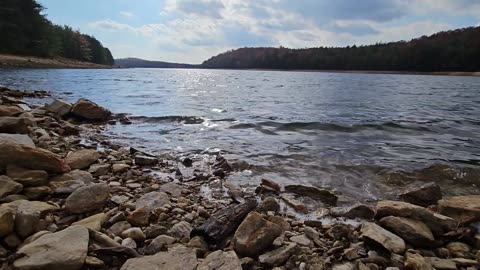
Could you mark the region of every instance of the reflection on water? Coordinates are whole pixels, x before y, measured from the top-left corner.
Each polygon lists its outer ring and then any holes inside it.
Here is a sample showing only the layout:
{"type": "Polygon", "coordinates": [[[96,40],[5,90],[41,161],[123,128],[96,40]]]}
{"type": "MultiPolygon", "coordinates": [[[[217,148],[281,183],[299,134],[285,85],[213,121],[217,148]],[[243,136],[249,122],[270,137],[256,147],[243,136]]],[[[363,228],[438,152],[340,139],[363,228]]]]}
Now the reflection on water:
{"type": "Polygon", "coordinates": [[[252,165],[250,174],[236,173],[230,180],[240,184],[256,185],[263,176],[285,183],[299,183],[330,187],[351,198],[363,200],[391,197],[405,184],[417,181],[436,181],[442,185],[446,194],[478,193],[480,153],[480,78],[435,76],[285,72],[261,71],[125,69],[117,70],[0,70],[0,83],[13,87],[52,90],[55,95],[73,101],[80,97],[86,97],[117,112],[131,113],[133,122],[131,126],[116,125],[109,128],[108,132],[115,135],[120,141],[133,145],[146,147],[150,152],[174,152],[193,155],[201,155],[219,148],[229,159],[246,161],[252,165]]]}

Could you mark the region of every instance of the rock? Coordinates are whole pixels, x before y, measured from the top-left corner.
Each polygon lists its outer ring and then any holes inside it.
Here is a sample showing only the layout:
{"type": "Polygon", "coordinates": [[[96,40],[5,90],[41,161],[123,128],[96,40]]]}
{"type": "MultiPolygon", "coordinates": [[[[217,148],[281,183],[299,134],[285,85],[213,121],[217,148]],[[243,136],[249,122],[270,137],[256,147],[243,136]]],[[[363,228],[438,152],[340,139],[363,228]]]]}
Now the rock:
{"type": "Polygon", "coordinates": [[[127,221],[134,226],[143,227],[148,225],[149,223],[150,212],[144,207],[141,207],[128,214],[127,221]]]}
{"type": "Polygon", "coordinates": [[[157,158],[153,157],[145,156],[141,155],[137,155],[135,158],[135,164],[139,166],[152,166],[156,165],[159,161],[157,158]]]}
{"type": "Polygon", "coordinates": [[[53,192],[57,194],[71,194],[76,190],[88,184],[92,183],[94,177],[89,173],[85,171],[78,170],[74,170],[70,172],[56,177],[55,177],[50,180],[50,186],[53,192]]]}
{"type": "Polygon", "coordinates": [[[168,229],[161,225],[156,224],[149,226],[145,231],[146,237],[149,239],[155,238],[160,235],[167,233],[168,229]]]}
{"type": "Polygon", "coordinates": [[[49,134],[45,129],[39,128],[37,129],[35,129],[35,134],[37,137],[39,142],[40,141],[48,141],[52,140],[51,136],[49,134]]]}
{"type": "Polygon", "coordinates": [[[129,199],[129,197],[124,195],[116,195],[112,196],[110,200],[115,203],[119,205],[120,205],[128,201],[129,199]]]}
{"type": "Polygon", "coordinates": [[[362,227],[361,232],[363,238],[367,238],[374,241],[382,246],[386,249],[394,253],[401,254],[405,251],[406,247],[404,240],[396,235],[386,230],[379,226],[374,223],[365,223],[362,227]]]}
{"type": "Polygon", "coordinates": [[[122,246],[130,248],[135,249],[137,248],[137,245],[134,239],[130,238],[126,238],[121,241],[121,246],[122,246]]]}
{"type": "Polygon", "coordinates": [[[43,186],[48,184],[48,172],[41,170],[30,170],[19,167],[13,164],[11,164],[6,167],[7,172],[7,176],[8,176],[25,187],[34,187],[43,186]]]}
{"type": "Polygon", "coordinates": [[[23,189],[22,193],[30,200],[39,200],[44,198],[48,196],[52,193],[52,191],[49,187],[45,186],[42,186],[38,187],[28,187],[23,189]]]}
{"type": "Polygon", "coordinates": [[[198,265],[197,270],[242,270],[241,262],[234,251],[225,251],[218,250],[211,253],[198,265]]]}
{"type": "Polygon", "coordinates": [[[56,99],[51,103],[45,106],[45,108],[49,111],[54,113],[62,117],[68,114],[72,108],[72,104],[71,104],[68,102],[60,99],[56,99]]]}
{"type": "Polygon", "coordinates": [[[469,195],[465,196],[457,196],[447,199],[438,201],[438,207],[439,213],[450,217],[454,219],[462,224],[468,224],[480,220],[480,195],[469,195]]]}
{"type": "Polygon", "coordinates": [[[280,210],[280,206],[274,197],[268,197],[264,199],[258,209],[261,212],[265,212],[272,211],[276,213],[278,213],[280,210]]]}
{"type": "Polygon", "coordinates": [[[291,230],[291,227],[289,223],[283,218],[279,216],[271,216],[267,217],[267,220],[278,225],[282,230],[282,234],[286,232],[291,230]]]}
{"type": "Polygon", "coordinates": [[[281,189],[280,185],[276,183],[273,181],[267,179],[263,179],[262,178],[261,183],[262,188],[278,193],[280,193],[281,189]]]}
{"type": "Polygon", "coordinates": [[[70,171],[70,167],[61,160],[59,156],[52,153],[50,151],[39,148],[35,148],[14,144],[0,143],[0,170],[5,169],[10,163],[20,167],[37,170],[43,170],[54,173],[62,173],[70,171]]]}
{"type": "Polygon", "coordinates": [[[335,207],[330,209],[330,214],[333,216],[339,217],[343,217],[353,219],[357,218],[370,220],[371,219],[375,216],[375,211],[368,206],[363,204],[357,203],[352,206],[348,207],[335,207]]]}
{"type": "Polygon", "coordinates": [[[297,211],[301,213],[306,214],[308,213],[308,208],[301,202],[297,200],[292,196],[287,194],[281,194],[280,196],[282,200],[284,200],[286,204],[287,204],[293,208],[297,211]]]}
{"type": "Polygon", "coordinates": [[[114,164],[113,163],[112,168],[113,173],[117,173],[116,174],[125,172],[129,170],[130,169],[130,165],[124,164],[114,164]]]}
{"type": "Polygon", "coordinates": [[[0,207],[0,237],[3,237],[12,233],[14,229],[14,211],[10,208],[8,206],[2,205],[0,207]]]}
{"type": "Polygon", "coordinates": [[[107,231],[110,235],[111,234],[115,236],[118,236],[124,231],[132,227],[131,226],[127,221],[119,221],[112,225],[107,231]]]}
{"type": "Polygon", "coordinates": [[[71,113],[76,116],[89,120],[97,121],[101,121],[105,120],[111,115],[110,111],[104,108],[89,100],[85,99],[79,99],[73,106],[71,110],[71,113]]]}
{"type": "Polygon", "coordinates": [[[431,264],[434,269],[441,270],[456,270],[457,268],[456,264],[454,261],[447,259],[443,259],[435,257],[425,257],[425,261],[426,260],[431,264]]]}
{"type": "Polygon", "coordinates": [[[160,186],[160,191],[165,192],[169,194],[174,197],[179,197],[183,194],[182,193],[183,188],[179,185],[175,183],[171,182],[170,182],[160,186]]]}
{"type": "Polygon", "coordinates": [[[35,147],[35,145],[31,138],[27,135],[21,134],[12,134],[0,133],[0,143],[15,144],[21,145],[33,148],[35,147]]]}
{"type": "Polygon", "coordinates": [[[131,238],[137,241],[145,241],[146,238],[143,232],[140,228],[136,227],[132,227],[132,228],[127,229],[120,234],[121,237],[124,238],[131,238]]]}
{"type": "Polygon", "coordinates": [[[32,126],[32,122],[30,119],[21,117],[10,117],[6,116],[4,117],[0,117],[0,133],[17,134],[27,134],[29,131],[29,127],[32,126]]]}
{"type": "MultiPolygon", "coordinates": [[[[457,264],[455,265],[466,267],[473,267],[473,269],[479,269],[480,265],[480,262],[479,262],[476,260],[461,258],[453,258],[452,261],[453,261],[457,264]]],[[[468,270],[470,270],[469,268],[468,270]]]]}
{"type": "Polygon", "coordinates": [[[77,190],[78,189],[85,186],[85,183],[81,181],[75,180],[69,180],[67,181],[55,182],[51,182],[50,184],[50,188],[51,188],[53,193],[60,194],[70,194],[77,190]]]}
{"type": "Polygon", "coordinates": [[[407,258],[405,262],[405,266],[407,269],[424,270],[431,270],[433,269],[431,263],[419,254],[411,253],[407,253],[407,258]]]}
{"type": "Polygon", "coordinates": [[[138,199],[134,204],[135,208],[139,208],[144,207],[148,210],[151,211],[155,210],[155,209],[163,207],[165,204],[169,204],[170,202],[169,196],[166,193],[162,192],[151,192],[145,194],[138,199]]]}
{"type": "Polygon", "coordinates": [[[98,213],[100,214],[93,215],[82,220],[76,222],[71,225],[79,225],[83,226],[87,228],[90,228],[97,231],[100,231],[107,218],[107,215],[104,213],[98,213]]]}
{"type": "Polygon", "coordinates": [[[338,264],[333,265],[332,270],[353,270],[355,269],[355,265],[349,262],[344,263],[338,264]]]}
{"type": "Polygon", "coordinates": [[[193,229],[191,225],[187,222],[185,221],[181,221],[175,224],[174,224],[170,230],[168,230],[168,234],[180,240],[180,241],[184,239],[190,239],[190,234],[193,229]]]}
{"type": "Polygon", "coordinates": [[[23,188],[24,187],[20,184],[16,182],[11,180],[9,177],[5,176],[0,176],[0,199],[12,194],[16,194],[20,192],[23,188]]]}
{"type": "Polygon", "coordinates": [[[439,185],[433,182],[429,182],[419,187],[412,187],[408,188],[404,193],[399,194],[399,198],[406,202],[421,206],[426,207],[437,204],[438,201],[442,199],[442,193],[439,185]]]}
{"type": "Polygon", "coordinates": [[[25,254],[13,263],[14,268],[20,270],[60,270],[69,269],[74,270],[82,268],[87,254],[89,237],[88,230],[81,226],[71,226],[62,231],[56,233],[44,235],[35,241],[20,248],[17,252],[17,254],[25,254]]]}
{"type": "Polygon", "coordinates": [[[88,171],[90,173],[94,176],[97,176],[95,177],[106,175],[110,171],[111,165],[109,164],[93,164],[95,165],[91,165],[88,171]]]}
{"type": "Polygon", "coordinates": [[[161,235],[152,240],[152,241],[147,247],[145,250],[145,254],[150,255],[156,254],[157,253],[161,251],[165,251],[169,245],[175,243],[176,239],[172,237],[165,235],[161,235]]]}
{"type": "Polygon", "coordinates": [[[290,238],[290,242],[291,241],[298,244],[299,245],[309,247],[311,244],[311,240],[308,238],[307,238],[305,234],[301,234],[303,235],[294,236],[290,238]]]}
{"type": "Polygon", "coordinates": [[[282,232],[281,228],[277,225],[264,219],[258,212],[251,212],[240,225],[234,235],[233,242],[235,251],[243,256],[248,256],[252,257],[256,256],[272,244],[272,243],[282,232]]]}
{"type": "Polygon", "coordinates": [[[7,116],[14,116],[22,113],[23,111],[22,109],[17,106],[14,106],[0,105],[0,117],[7,116]]]}
{"type": "Polygon", "coordinates": [[[448,249],[451,256],[451,257],[458,258],[466,258],[468,259],[473,257],[470,246],[467,245],[467,244],[460,242],[451,242],[445,247],[448,249]]]}
{"type": "Polygon", "coordinates": [[[424,248],[433,247],[435,239],[431,231],[426,224],[420,221],[415,220],[407,218],[390,216],[381,219],[380,223],[394,233],[413,245],[417,247],[426,247],[424,248]]]}
{"type": "Polygon", "coordinates": [[[74,191],[66,200],[65,207],[66,211],[76,214],[84,213],[100,209],[104,206],[109,196],[109,188],[107,184],[97,183],[99,184],[93,184],[88,186],[82,187],[74,191]]]}
{"type": "Polygon", "coordinates": [[[66,156],[65,161],[70,167],[72,169],[85,169],[98,160],[100,156],[98,152],[96,150],[90,149],[84,149],[73,152],[71,152],[66,156]]]}
{"type": "Polygon", "coordinates": [[[91,256],[87,256],[85,260],[85,265],[90,266],[92,268],[101,268],[106,264],[103,261],[95,257],[91,256]]]}
{"type": "Polygon", "coordinates": [[[160,252],[154,255],[150,256],[146,256],[139,258],[134,258],[127,260],[125,264],[121,268],[121,270],[156,270],[160,269],[171,270],[195,270],[197,266],[197,261],[195,253],[192,249],[184,248],[175,248],[170,251],[166,252],[160,252]]]}
{"type": "Polygon", "coordinates": [[[50,181],[60,182],[74,180],[82,182],[86,184],[89,184],[93,182],[93,176],[88,172],[76,169],[69,172],[53,178],[50,181]]]}
{"type": "Polygon", "coordinates": [[[29,236],[37,231],[37,226],[41,218],[48,213],[58,210],[57,206],[43,202],[36,201],[18,200],[2,205],[3,206],[9,207],[14,210],[15,216],[15,231],[20,237],[25,238],[29,236]]]}
{"type": "Polygon", "coordinates": [[[204,239],[200,236],[194,236],[189,242],[187,245],[187,246],[195,249],[197,256],[198,257],[202,257],[207,253],[209,249],[208,245],[204,239]]]}
{"type": "Polygon", "coordinates": [[[338,198],[337,196],[330,191],[325,189],[321,189],[316,187],[297,185],[288,185],[284,187],[286,191],[302,196],[309,197],[323,202],[330,205],[336,205],[338,198]]]}

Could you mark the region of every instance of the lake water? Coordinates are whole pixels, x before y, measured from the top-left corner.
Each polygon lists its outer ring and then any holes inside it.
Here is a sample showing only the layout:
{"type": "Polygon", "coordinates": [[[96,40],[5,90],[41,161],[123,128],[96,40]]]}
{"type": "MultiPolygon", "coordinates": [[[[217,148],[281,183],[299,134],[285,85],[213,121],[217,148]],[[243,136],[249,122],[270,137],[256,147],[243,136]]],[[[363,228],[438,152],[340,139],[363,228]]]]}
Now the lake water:
{"type": "Polygon", "coordinates": [[[88,98],[118,113],[129,113],[134,123],[128,126],[119,124],[109,127],[108,132],[129,145],[143,146],[151,152],[198,156],[220,151],[230,160],[247,162],[252,165],[251,170],[235,173],[229,180],[241,184],[258,185],[261,178],[267,178],[283,183],[299,183],[332,188],[352,200],[366,201],[378,198],[392,198],[407,184],[415,182],[437,181],[446,195],[479,193],[480,171],[480,77],[320,73],[297,72],[152,69],[117,69],[113,70],[0,70],[0,84],[19,89],[49,90],[57,97],[61,97],[73,102],[80,97],[88,98]]]}

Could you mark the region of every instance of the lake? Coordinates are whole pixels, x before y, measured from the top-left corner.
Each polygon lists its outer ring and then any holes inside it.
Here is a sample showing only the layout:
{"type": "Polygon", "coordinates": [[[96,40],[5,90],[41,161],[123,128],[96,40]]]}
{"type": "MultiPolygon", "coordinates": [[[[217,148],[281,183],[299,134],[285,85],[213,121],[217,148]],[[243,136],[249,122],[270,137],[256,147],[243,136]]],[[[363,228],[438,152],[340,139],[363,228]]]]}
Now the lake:
{"type": "Polygon", "coordinates": [[[257,186],[262,177],[284,183],[297,183],[331,188],[344,195],[346,200],[368,201],[379,198],[393,198],[406,184],[434,181],[440,184],[447,195],[468,194],[480,194],[480,77],[470,77],[294,72],[218,70],[136,69],[91,70],[12,70],[0,70],[0,84],[14,88],[52,91],[54,97],[60,97],[73,102],[83,96],[118,113],[128,113],[133,121],[132,125],[113,125],[106,130],[116,141],[133,146],[142,146],[153,154],[169,153],[200,158],[220,151],[229,161],[244,161],[252,165],[250,169],[233,174],[228,180],[239,184],[257,186]]]}

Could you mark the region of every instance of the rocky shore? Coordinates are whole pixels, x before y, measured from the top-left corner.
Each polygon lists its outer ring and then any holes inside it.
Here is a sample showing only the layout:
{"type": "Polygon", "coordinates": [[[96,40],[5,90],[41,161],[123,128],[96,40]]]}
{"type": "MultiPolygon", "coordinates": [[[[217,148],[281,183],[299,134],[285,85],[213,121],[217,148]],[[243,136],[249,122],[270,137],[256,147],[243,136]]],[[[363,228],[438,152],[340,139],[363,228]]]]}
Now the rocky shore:
{"type": "Polygon", "coordinates": [[[209,162],[200,162],[193,157],[173,157],[169,155],[154,155],[143,150],[113,143],[102,133],[106,124],[130,124],[125,115],[116,115],[89,100],[80,99],[74,105],[59,99],[40,107],[25,103],[22,98],[42,98],[49,95],[43,91],[17,91],[0,87],[0,269],[36,270],[95,269],[147,270],[162,269],[197,270],[264,269],[334,269],[338,270],[397,269],[480,269],[480,235],[478,231],[480,218],[480,195],[443,198],[440,188],[434,183],[427,183],[400,194],[397,201],[379,201],[372,205],[354,204],[348,207],[336,207],[338,195],[326,189],[297,185],[280,186],[275,180],[263,179],[254,191],[229,183],[229,173],[249,165],[232,163],[219,155],[209,162]],[[223,200],[201,194],[205,184],[216,186],[223,200]],[[323,206],[314,208],[303,199],[314,201],[323,206]]]}

